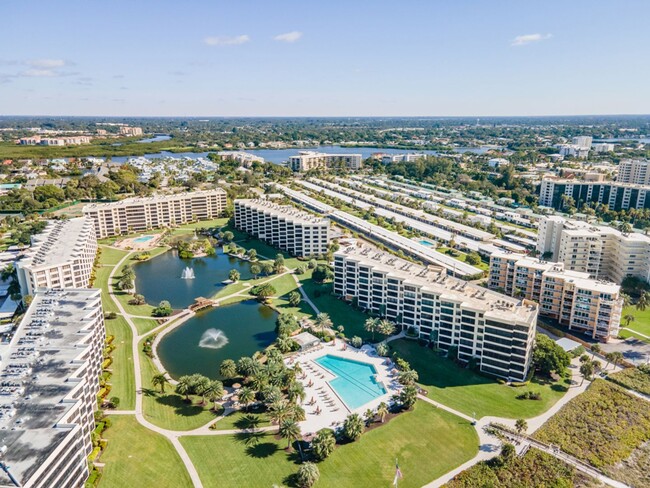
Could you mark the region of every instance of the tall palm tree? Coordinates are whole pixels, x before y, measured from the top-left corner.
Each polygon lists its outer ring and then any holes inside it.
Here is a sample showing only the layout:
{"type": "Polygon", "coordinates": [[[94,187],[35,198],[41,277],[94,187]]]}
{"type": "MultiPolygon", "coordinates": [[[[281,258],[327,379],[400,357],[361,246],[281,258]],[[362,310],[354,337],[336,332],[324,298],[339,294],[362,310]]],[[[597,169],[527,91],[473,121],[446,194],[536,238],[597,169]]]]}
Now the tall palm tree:
{"type": "Polygon", "coordinates": [[[219,374],[223,377],[227,379],[233,378],[237,375],[237,371],[236,364],[232,359],[225,359],[221,364],[219,370],[219,374]]]}
{"type": "Polygon", "coordinates": [[[626,327],[629,327],[630,323],[634,321],[635,321],[635,316],[631,314],[627,314],[622,318],[624,319],[626,323],[626,327]]]}
{"type": "Polygon", "coordinates": [[[223,385],[219,380],[211,381],[205,391],[205,396],[214,403],[213,410],[216,412],[218,409],[218,401],[223,397],[224,393],[223,385]]]}
{"type": "Polygon", "coordinates": [[[385,335],[391,335],[395,333],[396,327],[394,323],[386,319],[381,319],[383,320],[380,320],[377,327],[379,332],[385,335]]]}
{"type": "Polygon", "coordinates": [[[636,306],[637,310],[644,311],[650,306],[650,295],[647,291],[643,291],[645,292],[642,292],[636,304],[636,306]]]}
{"type": "Polygon", "coordinates": [[[375,416],[375,412],[371,409],[369,408],[364,412],[364,416],[366,421],[366,426],[368,426],[374,420],[375,416]]]}
{"type": "Polygon", "coordinates": [[[304,401],[306,394],[303,386],[300,382],[293,381],[289,386],[287,390],[287,397],[290,402],[304,401]]]}
{"type": "Polygon", "coordinates": [[[602,350],[601,346],[598,344],[594,344],[591,346],[592,356],[592,360],[594,359],[596,354],[599,354],[602,350]]]}
{"type": "Polygon", "coordinates": [[[180,377],[177,384],[175,388],[176,393],[185,396],[185,401],[189,402],[190,398],[189,396],[192,392],[192,385],[191,378],[188,374],[180,377]]]}
{"type": "Polygon", "coordinates": [[[239,392],[239,400],[245,407],[246,411],[248,411],[250,404],[255,401],[255,391],[248,387],[243,387],[239,392]]]}
{"type": "Polygon", "coordinates": [[[381,402],[378,406],[377,410],[377,414],[380,418],[382,424],[384,421],[385,417],[389,412],[387,404],[385,402],[381,402]]]}
{"type": "Polygon", "coordinates": [[[291,419],[286,419],[281,422],[279,429],[279,435],[284,438],[288,439],[288,444],[287,449],[291,449],[291,445],[293,441],[297,439],[301,434],[300,428],[297,422],[291,419]]]}
{"type": "Polygon", "coordinates": [[[375,334],[378,330],[379,319],[371,317],[365,321],[364,325],[364,329],[372,334],[372,339],[374,343],[375,338],[375,334]]]}
{"type": "Polygon", "coordinates": [[[325,328],[331,328],[333,324],[331,318],[330,320],[329,314],[321,312],[316,317],[315,323],[321,330],[325,328]]]}
{"type": "Polygon", "coordinates": [[[165,392],[165,386],[170,383],[166,375],[166,372],[162,372],[164,373],[160,373],[153,376],[151,381],[153,386],[157,386],[160,387],[161,393],[164,394],[165,392]]]}
{"type": "Polygon", "coordinates": [[[629,307],[631,304],[631,298],[628,294],[622,293],[620,295],[621,299],[622,297],[624,307],[629,307]]]}
{"type": "Polygon", "coordinates": [[[198,378],[194,385],[195,393],[202,397],[201,405],[205,406],[206,402],[206,398],[210,391],[210,385],[211,383],[208,377],[202,376],[200,376],[202,377],[198,378]]]}
{"type": "Polygon", "coordinates": [[[518,419],[515,424],[515,428],[520,435],[528,429],[528,425],[525,419],[518,419]]]}
{"type": "Polygon", "coordinates": [[[272,403],[269,408],[269,417],[271,421],[279,425],[285,420],[291,417],[293,413],[290,406],[286,400],[280,400],[280,401],[272,403]]]}

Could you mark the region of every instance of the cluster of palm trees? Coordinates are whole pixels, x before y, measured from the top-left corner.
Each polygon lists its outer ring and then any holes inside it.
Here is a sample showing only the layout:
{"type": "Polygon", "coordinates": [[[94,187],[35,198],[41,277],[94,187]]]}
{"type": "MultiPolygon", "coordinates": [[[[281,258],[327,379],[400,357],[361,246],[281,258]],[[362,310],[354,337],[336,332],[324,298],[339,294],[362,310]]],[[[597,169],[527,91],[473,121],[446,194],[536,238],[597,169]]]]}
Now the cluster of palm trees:
{"type": "Polygon", "coordinates": [[[133,283],[135,278],[135,274],[131,266],[125,263],[121,270],[121,275],[119,280],[117,284],[120,290],[129,290],[134,288],[133,283]]]}
{"type": "Polygon", "coordinates": [[[201,405],[205,405],[208,400],[214,402],[213,410],[217,411],[219,409],[218,402],[223,397],[225,392],[222,383],[217,380],[212,380],[200,374],[194,374],[192,375],[185,375],[180,377],[175,388],[175,392],[184,396],[186,401],[190,402],[190,395],[196,395],[202,397],[201,405]]]}
{"type": "Polygon", "coordinates": [[[392,322],[386,319],[382,319],[371,317],[365,321],[364,325],[364,329],[372,334],[372,340],[374,343],[375,337],[375,333],[379,333],[388,336],[394,334],[396,331],[396,325],[392,322]]]}
{"type": "MultiPolygon", "coordinates": [[[[640,295],[637,301],[634,305],[638,311],[645,311],[650,305],[650,293],[647,291],[643,291],[640,295]]],[[[630,323],[635,320],[635,316],[631,313],[627,313],[623,318],[626,323],[626,327],[629,327],[630,323]]],[[[623,302],[625,307],[628,307],[632,304],[630,296],[622,293],[623,302]]]]}

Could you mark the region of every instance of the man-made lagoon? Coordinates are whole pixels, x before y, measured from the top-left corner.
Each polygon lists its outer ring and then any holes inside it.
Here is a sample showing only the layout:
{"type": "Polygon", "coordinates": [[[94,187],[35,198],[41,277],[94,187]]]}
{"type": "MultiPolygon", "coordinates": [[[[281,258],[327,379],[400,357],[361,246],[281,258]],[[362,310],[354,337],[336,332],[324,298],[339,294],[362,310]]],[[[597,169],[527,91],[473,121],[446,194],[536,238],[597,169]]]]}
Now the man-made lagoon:
{"type": "Polygon", "coordinates": [[[163,337],[157,349],[158,358],[173,378],[188,374],[199,373],[212,378],[220,378],[219,367],[224,358],[236,360],[243,356],[248,356],[269,346],[276,339],[275,328],[276,313],[272,309],[253,300],[249,300],[240,303],[219,307],[200,312],[163,337]]]}

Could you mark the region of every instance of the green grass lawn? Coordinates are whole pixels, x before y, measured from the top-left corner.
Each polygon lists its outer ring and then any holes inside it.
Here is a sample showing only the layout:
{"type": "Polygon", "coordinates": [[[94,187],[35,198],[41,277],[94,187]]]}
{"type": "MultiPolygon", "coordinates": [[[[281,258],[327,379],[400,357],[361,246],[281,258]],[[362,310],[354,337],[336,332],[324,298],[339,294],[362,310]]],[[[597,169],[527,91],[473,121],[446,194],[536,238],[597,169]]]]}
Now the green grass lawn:
{"type": "Polygon", "coordinates": [[[106,450],[101,457],[101,462],[105,463],[100,484],[100,488],[113,488],[154,486],[158,488],[192,488],[192,482],[178,454],[170,442],[162,436],[151,431],[139,425],[133,416],[111,416],[112,426],[105,431],[104,435],[108,442],[106,450]]]}
{"type": "MultiPolygon", "coordinates": [[[[473,457],[478,450],[478,438],[473,428],[468,422],[423,402],[417,402],[415,409],[390,420],[387,424],[367,432],[357,442],[337,447],[333,454],[326,460],[318,464],[321,475],[316,487],[340,487],[344,486],[369,487],[391,486],[395,471],[395,459],[398,459],[404,477],[400,482],[400,487],[420,487],[473,457]]],[[[294,453],[289,454],[284,450],[286,443],[283,439],[277,440],[274,433],[250,436],[236,435],[220,436],[182,437],[181,442],[187,451],[198,471],[204,486],[234,487],[253,486],[291,485],[289,477],[298,470],[298,456],[294,453]]]]}
{"type": "Polygon", "coordinates": [[[118,308],[109,295],[108,280],[109,276],[113,269],[113,267],[104,266],[96,268],[95,273],[95,279],[93,286],[101,289],[102,302],[104,311],[107,312],[111,312],[120,313],[118,308]]]}
{"type": "Polygon", "coordinates": [[[139,335],[143,335],[145,334],[159,325],[157,321],[153,319],[148,319],[135,317],[131,319],[135,325],[139,335]]]}
{"type": "Polygon", "coordinates": [[[199,228],[219,228],[227,225],[229,218],[216,218],[218,219],[207,220],[195,222],[193,223],[185,224],[173,229],[172,232],[174,236],[190,233],[192,231],[199,228]]]}
{"type": "Polygon", "coordinates": [[[262,427],[270,425],[270,422],[266,414],[257,412],[253,407],[248,411],[237,411],[230,414],[215,423],[215,430],[249,429],[253,427],[262,427]]]}
{"type": "MultiPolygon", "coordinates": [[[[634,306],[624,307],[621,317],[621,326],[626,327],[647,336],[650,336],[650,307],[644,311],[637,310],[634,306]],[[625,318],[627,315],[631,315],[636,318],[627,325],[625,318]]],[[[622,331],[621,336],[625,331],[622,331]]]]}
{"type": "Polygon", "coordinates": [[[120,314],[116,319],[106,320],[105,323],[107,334],[115,336],[113,343],[116,347],[112,354],[113,360],[111,365],[112,375],[110,381],[112,388],[110,393],[110,397],[116,396],[120,398],[120,404],[119,408],[125,410],[130,410],[135,408],[135,376],[131,345],[132,343],[132,333],[130,328],[125,319],[120,314]]]}
{"type": "Polygon", "coordinates": [[[130,253],[127,251],[104,246],[100,246],[101,251],[100,260],[100,265],[115,265],[125,256],[130,253]]]}
{"type": "Polygon", "coordinates": [[[158,372],[151,359],[141,351],[141,341],[139,348],[143,390],[143,407],[145,418],[155,425],[172,430],[191,430],[204,425],[220,414],[209,410],[214,405],[208,401],[205,407],[198,404],[200,399],[192,396],[191,403],[185,402],[184,398],[174,393],[170,384],[163,395],[158,388],[152,386],[151,379],[158,372]]]}
{"type": "MultiPolygon", "coordinates": [[[[456,249],[454,251],[454,255],[448,252],[452,250],[448,247],[443,246],[436,249],[437,251],[447,255],[462,262],[466,263],[467,253],[460,251],[456,249]]],[[[471,265],[484,271],[489,271],[489,263],[482,261],[478,264],[471,265]]]]}
{"type": "Polygon", "coordinates": [[[421,346],[415,340],[401,339],[389,343],[393,351],[397,352],[399,356],[407,360],[419,374],[419,382],[427,391],[430,398],[468,415],[476,414],[478,418],[485,416],[495,416],[511,418],[530,418],[539,415],[547,410],[566,393],[568,385],[563,381],[558,384],[543,382],[534,379],[529,385],[517,388],[500,384],[494,380],[460,367],[429,349],[421,346]],[[542,400],[520,400],[515,397],[528,390],[541,392],[542,400]]]}

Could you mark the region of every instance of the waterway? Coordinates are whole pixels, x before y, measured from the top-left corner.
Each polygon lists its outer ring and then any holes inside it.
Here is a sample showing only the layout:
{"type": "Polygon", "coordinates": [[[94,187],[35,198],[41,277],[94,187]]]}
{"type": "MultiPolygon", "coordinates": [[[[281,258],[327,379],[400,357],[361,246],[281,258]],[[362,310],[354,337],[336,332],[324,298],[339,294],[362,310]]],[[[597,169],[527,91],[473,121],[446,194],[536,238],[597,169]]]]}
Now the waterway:
{"type": "MultiPolygon", "coordinates": [[[[427,150],[386,148],[372,147],[343,147],[336,145],[331,146],[322,146],[311,148],[269,149],[246,150],[244,151],[254,155],[262,157],[268,162],[279,164],[286,162],[290,156],[296,155],[302,150],[311,150],[326,153],[361,154],[363,159],[365,159],[378,152],[388,154],[421,153],[432,155],[440,154],[437,151],[427,150]]],[[[144,158],[153,159],[166,157],[175,158],[186,158],[197,159],[201,157],[206,157],[210,152],[189,152],[175,153],[163,151],[158,153],[145,154],[144,158]]],[[[482,147],[475,148],[467,147],[460,147],[453,150],[458,153],[471,152],[478,154],[483,154],[492,148],[482,147]]],[[[117,156],[110,159],[114,162],[122,163],[127,161],[131,156],[117,156]]]]}
{"type": "Polygon", "coordinates": [[[155,134],[153,137],[147,138],[138,141],[136,142],[143,143],[148,143],[166,141],[171,139],[171,136],[166,134],[155,134]]]}
{"type": "Polygon", "coordinates": [[[219,307],[200,312],[163,337],[157,349],[158,356],[165,368],[173,378],[188,374],[199,373],[214,379],[220,379],[219,366],[224,359],[236,360],[243,356],[248,356],[269,346],[276,339],[275,328],[276,313],[272,309],[253,300],[249,300],[240,303],[219,307]]]}
{"type": "Polygon", "coordinates": [[[188,259],[179,259],[176,251],[169,251],[151,259],[134,265],[136,292],[142,294],[148,303],[156,305],[162,300],[168,300],[173,308],[184,308],[193,303],[195,298],[202,296],[208,298],[212,296],[225,286],[222,282],[228,279],[229,270],[235,269],[239,271],[242,279],[251,279],[250,263],[226,255],[218,248],[216,256],[188,259]],[[182,272],[188,266],[194,270],[195,279],[181,279],[182,272]]]}

